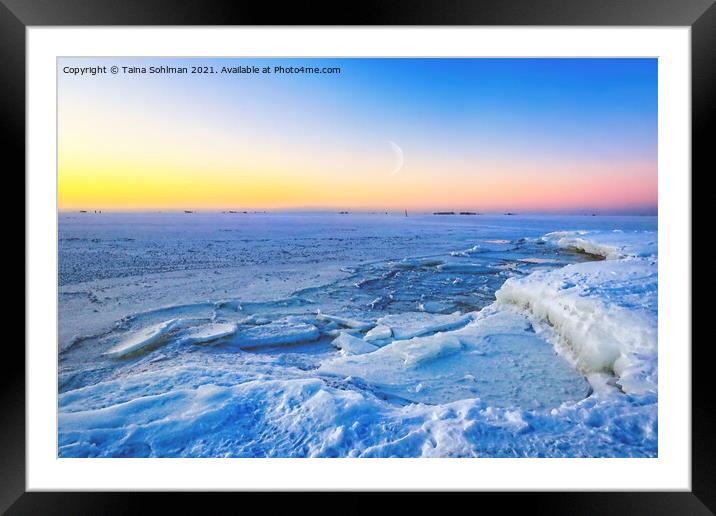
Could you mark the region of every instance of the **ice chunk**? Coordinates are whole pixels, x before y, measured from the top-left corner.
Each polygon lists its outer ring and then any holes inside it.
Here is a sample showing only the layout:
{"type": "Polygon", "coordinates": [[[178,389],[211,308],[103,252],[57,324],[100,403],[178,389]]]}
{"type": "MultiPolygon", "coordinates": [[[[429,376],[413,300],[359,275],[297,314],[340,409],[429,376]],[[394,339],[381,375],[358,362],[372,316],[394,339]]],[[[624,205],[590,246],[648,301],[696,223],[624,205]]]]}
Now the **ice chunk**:
{"type": "Polygon", "coordinates": [[[267,317],[256,314],[252,314],[241,321],[242,324],[257,325],[262,325],[270,323],[271,319],[267,317]]]}
{"type": "Polygon", "coordinates": [[[543,258],[535,257],[530,257],[528,258],[523,258],[516,260],[524,263],[541,264],[559,264],[559,260],[543,258]]]}
{"type": "Polygon", "coordinates": [[[288,345],[317,340],[320,336],[320,332],[316,326],[301,322],[278,321],[271,323],[259,326],[244,328],[238,331],[233,337],[231,342],[242,348],[252,348],[273,346],[288,345]]]}
{"type": "Polygon", "coordinates": [[[390,339],[393,335],[391,328],[387,326],[383,325],[377,325],[366,333],[364,339],[369,342],[380,341],[390,339]]]}
{"type": "Polygon", "coordinates": [[[390,328],[394,339],[408,339],[433,333],[457,328],[463,326],[472,320],[471,314],[462,315],[458,312],[451,314],[432,314],[424,312],[407,312],[409,313],[387,315],[377,320],[378,324],[390,328]]]}
{"type": "Polygon", "coordinates": [[[184,332],[180,335],[178,341],[183,344],[201,344],[211,342],[231,335],[235,332],[237,327],[235,323],[229,322],[215,322],[191,328],[184,332]]]}
{"type": "Polygon", "coordinates": [[[104,353],[105,356],[116,358],[121,358],[147,348],[156,344],[170,332],[175,328],[179,320],[173,319],[153,325],[141,330],[132,333],[121,341],[116,345],[104,353]]]}
{"type": "Polygon", "coordinates": [[[460,351],[463,345],[458,338],[447,335],[443,336],[439,335],[435,335],[430,337],[415,338],[400,343],[396,348],[396,352],[403,360],[406,366],[411,367],[423,363],[460,351]]]}
{"type": "Polygon", "coordinates": [[[361,339],[344,332],[342,332],[337,338],[332,341],[332,345],[341,350],[341,353],[345,355],[355,355],[373,352],[379,348],[361,339]]]}
{"type": "Polygon", "coordinates": [[[334,322],[344,327],[360,330],[365,330],[371,328],[374,324],[367,322],[359,321],[348,318],[326,314],[325,314],[318,310],[317,312],[316,319],[323,322],[334,322]]]}

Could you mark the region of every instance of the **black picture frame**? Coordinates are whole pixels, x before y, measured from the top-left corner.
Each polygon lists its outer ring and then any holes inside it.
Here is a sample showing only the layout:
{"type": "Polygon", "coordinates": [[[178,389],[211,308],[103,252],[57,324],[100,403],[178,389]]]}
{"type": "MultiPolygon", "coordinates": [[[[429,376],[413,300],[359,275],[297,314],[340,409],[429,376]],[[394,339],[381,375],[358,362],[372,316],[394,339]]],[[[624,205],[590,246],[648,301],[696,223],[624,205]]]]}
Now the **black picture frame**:
{"type": "MultiPolygon", "coordinates": [[[[0,0],[0,118],[7,132],[2,144],[5,176],[19,177],[25,165],[25,33],[27,26],[139,25],[513,25],[690,26],[692,45],[692,170],[701,169],[702,174],[714,166],[711,158],[714,107],[716,103],[716,7],[713,0],[519,0],[457,1],[421,0],[395,2],[365,1],[331,6],[296,3],[278,6],[268,3],[167,0],[0,0]]],[[[509,496],[511,506],[516,501],[528,506],[530,511],[571,514],[712,514],[716,509],[716,463],[713,443],[715,406],[710,379],[711,360],[706,359],[711,342],[702,341],[692,347],[692,492],[626,492],[487,494],[482,496],[509,496]]],[[[25,492],[25,352],[20,346],[5,342],[4,359],[0,361],[0,411],[0,510],[12,514],[106,514],[150,511],[150,498],[162,497],[161,504],[175,503],[185,512],[198,507],[207,508],[206,501],[181,494],[129,493],[51,493],[25,492]]],[[[351,509],[371,508],[368,503],[356,498],[351,509]]],[[[339,502],[344,508],[348,505],[345,497],[339,502]]],[[[222,493],[222,498],[236,495],[222,493]]]]}

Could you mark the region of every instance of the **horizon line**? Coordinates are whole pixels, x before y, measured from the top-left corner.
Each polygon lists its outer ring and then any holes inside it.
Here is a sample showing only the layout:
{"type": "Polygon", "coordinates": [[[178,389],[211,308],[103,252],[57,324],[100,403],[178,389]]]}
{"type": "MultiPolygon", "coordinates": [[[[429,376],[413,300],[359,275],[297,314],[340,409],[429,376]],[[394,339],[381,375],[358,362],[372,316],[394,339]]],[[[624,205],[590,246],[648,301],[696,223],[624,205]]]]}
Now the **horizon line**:
{"type": "Polygon", "coordinates": [[[77,213],[183,213],[266,214],[326,213],[337,214],[401,214],[408,213],[432,215],[432,214],[481,215],[573,215],[598,216],[617,215],[658,216],[658,207],[645,207],[641,209],[585,209],[547,210],[521,210],[517,209],[489,210],[454,208],[411,209],[403,208],[376,209],[362,208],[317,208],[311,207],[289,208],[195,208],[191,207],[181,208],[108,208],[86,208],[57,209],[58,214],[77,213]]]}

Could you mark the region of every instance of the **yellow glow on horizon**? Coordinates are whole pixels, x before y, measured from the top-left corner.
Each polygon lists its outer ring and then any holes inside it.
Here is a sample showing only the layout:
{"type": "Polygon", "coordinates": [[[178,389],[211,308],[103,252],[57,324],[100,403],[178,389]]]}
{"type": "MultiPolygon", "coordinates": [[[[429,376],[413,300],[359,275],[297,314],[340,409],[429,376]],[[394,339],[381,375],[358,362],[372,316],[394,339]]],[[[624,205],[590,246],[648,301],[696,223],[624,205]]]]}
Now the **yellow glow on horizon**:
{"type": "Polygon", "coordinates": [[[561,160],[526,160],[517,156],[502,159],[456,156],[436,148],[405,148],[405,165],[393,176],[395,157],[386,141],[356,142],[344,138],[334,141],[265,139],[240,131],[208,131],[180,124],[124,118],[115,112],[104,118],[95,114],[83,119],[73,117],[61,125],[58,160],[58,204],[60,210],[98,209],[123,211],[252,209],[257,210],[314,208],[318,209],[413,210],[464,209],[481,211],[500,210],[551,210],[587,206],[617,207],[652,202],[656,199],[656,164],[651,162],[589,162],[561,160]]]}
{"type": "Polygon", "coordinates": [[[450,163],[439,166],[429,163],[408,165],[393,177],[389,173],[389,162],[346,159],[341,163],[355,163],[349,167],[323,163],[319,168],[315,162],[297,160],[290,168],[286,162],[267,159],[273,166],[260,166],[257,159],[238,160],[234,163],[218,160],[197,168],[197,163],[173,159],[145,161],[133,156],[111,160],[95,157],[60,154],[58,205],[61,210],[97,209],[112,210],[164,210],[280,209],[303,208],[393,210],[471,209],[475,210],[530,209],[542,210],[559,209],[591,204],[617,207],[638,202],[649,203],[656,195],[656,180],[650,163],[615,164],[599,176],[592,173],[604,165],[596,164],[578,166],[574,164],[450,163]],[[450,180],[443,180],[439,170],[450,167],[450,180]],[[549,168],[553,173],[547,177],[541,173],[541,168],[549,168]]]}

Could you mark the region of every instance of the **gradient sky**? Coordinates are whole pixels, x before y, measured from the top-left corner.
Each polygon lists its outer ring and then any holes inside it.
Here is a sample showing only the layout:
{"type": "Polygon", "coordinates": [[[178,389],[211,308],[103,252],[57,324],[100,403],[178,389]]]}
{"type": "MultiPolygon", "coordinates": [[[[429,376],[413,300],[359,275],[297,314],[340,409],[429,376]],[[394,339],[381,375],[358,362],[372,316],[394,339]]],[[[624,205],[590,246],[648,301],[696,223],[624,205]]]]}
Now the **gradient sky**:
{"type": "Polygon", "coordinates": [[[60,209],[150,210],[193,209],[329,209],[527,211],[655,212],[657,203],[657,59],[395,59],[391,58],[323,59],[295,59],[67,58],[58,60],[58,176],[60,209]],[[110,74],[80,77],[62,73],[64,66],[121,66],[235,66],[341,66],[341,74],[252,74],[224,75],[110,74]],[[398,145],[404,153],[404,164],[397,173],[391,174],[401,160],[389,141],[398,145]]]}

